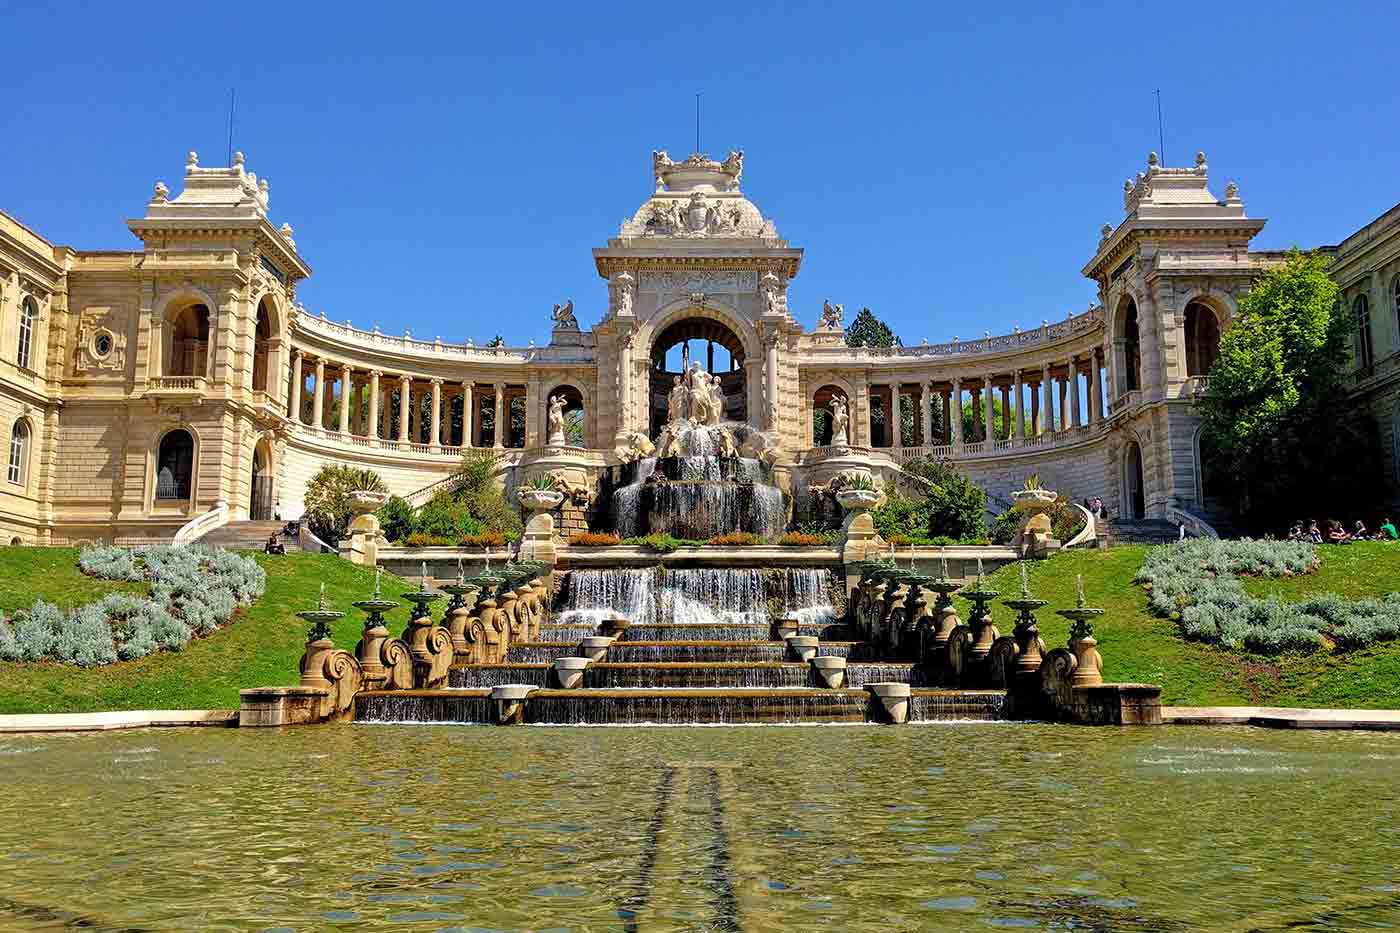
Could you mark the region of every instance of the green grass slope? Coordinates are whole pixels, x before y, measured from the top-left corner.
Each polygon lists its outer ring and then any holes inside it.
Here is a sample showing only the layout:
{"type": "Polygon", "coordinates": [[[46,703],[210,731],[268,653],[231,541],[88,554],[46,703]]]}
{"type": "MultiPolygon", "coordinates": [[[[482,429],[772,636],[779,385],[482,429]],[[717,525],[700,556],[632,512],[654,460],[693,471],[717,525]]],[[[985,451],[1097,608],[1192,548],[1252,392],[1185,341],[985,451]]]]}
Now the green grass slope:
{"type": "MultiPolygon", "coordinates": [[[[333,626],[336,645],[353,650],[365,617],[349,603],[369,596],[375,574],[332,555],[291,554],[278,557],[256,556],[268,575],[266,594],[252,606],[241,609],[231,624],[211,635],[194,640],[180,652],[159,652],[138,660],[85,669],[52,663],[0,663],[0,713],[72,712],[127,709],[236,708],[241,687],[294,684],[308,626],[293,613],[313,606],[324,581],[330,605],[347,614],[333,626]]],[[[95,580],[79,573],[75,548],[0,548],[0,610],[7,615],[41,598],[65,607],[81,605],[116,590],[148,593],[148,585],[95,580]]],[[[417,588],[387,573],[383,577],[384,594],[392,596],[417,588]]],[[[407,607],[391,612],[389,626],[397,635],[407,623],[407,607]]]]}
{"type": "MultiPolygon", "coordinates": [[[[1141,546],[1123,546],[1101,551],[1073,551],[1031,564],[1030,581],[1034,595],[1052,602],[1038,614],[1042,637],[1050,648],[1067,642],[1069,623],[1053,611],[1075,605],[1075,575],[1083,574],[1087,604],[1107,611],[1093,626],[1104,661],[1104,677],[1108,681],[1157,683],[1163,687],[1163,702],[1170,705],[1260,705],[1356,708],[1400,708],[1400,641],[1383,642],[1358,651],[1259,656],[1184,640],[1174,621],[1150,615],[1144,590],[1132,582],[1147,549],[1141,546]]],[[[1378,597],[1400,588],[1400,546],[1376,542],[1319,548],[1321,566],[1317,572],[1299,577],[1245,580],[1246,589],[1258,597],[1273,593],[1294,602],[1313,592],[1332,591],[1349,598],[1378,597]]],[[[1003,596],[1014,596],[1019,590],[1018,571],[1010,565],[990,577],[1003,596]]],[[[994,603],[994,620],[1004,635],[1011,631],[1014,613],[994,603]]]]}

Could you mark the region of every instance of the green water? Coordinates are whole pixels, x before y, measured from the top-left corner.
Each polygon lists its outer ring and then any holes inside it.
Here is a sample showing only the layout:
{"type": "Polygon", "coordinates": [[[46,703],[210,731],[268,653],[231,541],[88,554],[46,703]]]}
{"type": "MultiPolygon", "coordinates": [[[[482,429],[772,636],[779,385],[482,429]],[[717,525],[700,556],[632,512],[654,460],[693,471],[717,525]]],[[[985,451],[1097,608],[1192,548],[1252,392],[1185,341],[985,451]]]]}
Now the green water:
{"type": "Polygon", "coordinates": [[[396,928],[417,930],[960,930],[1003,927],[1114,931],[1386,929],[1400,926],[1400,734],[1282,732],[1236,728],[1097,729],[1015,724],[888,727],[514,728],[361,725],[287,730],[168,730],[69,736],[1,737],[0,929],[286,930],[396,928]]]}

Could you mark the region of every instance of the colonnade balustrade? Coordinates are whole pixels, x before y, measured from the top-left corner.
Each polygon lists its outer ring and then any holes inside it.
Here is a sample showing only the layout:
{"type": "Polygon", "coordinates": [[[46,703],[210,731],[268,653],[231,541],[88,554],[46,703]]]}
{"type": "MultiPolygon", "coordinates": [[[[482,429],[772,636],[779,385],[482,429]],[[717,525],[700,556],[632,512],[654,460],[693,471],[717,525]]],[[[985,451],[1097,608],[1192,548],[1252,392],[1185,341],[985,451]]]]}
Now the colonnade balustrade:
{"type": "MultiPolygon", "coordinates": [[[[921,381],[898,379],[882,381],[873,373],[861,387],[867,400],[867,421],[861,430],[853,407],[848,438],[852,446],[888,451],[897,462],[920,457],[953,458],[1077,441],[1099,431],[1106,419],[1102,351],[1096,350],[1043,364],[1039,369],[1016,368],[1012,370],[921,381]]],[[[819,436],[814,408],[811,426],[812,457],[819,458],[830,438],[819,436]]],[[[818,376],[811,381],[819,386],[824,381],[818,376]]]]}
{"type": "Polygon", "coordinates": [[[531,385],[469,379],[458,382],[440,378],[362,369],[298,350],[293,353],[287,414],[294,422],[329,439],[358,446],[408,450],[419,453],[453,453],[472,446],[499,449],[527,447],[541,432],[540,418],[531,416],[539,406],[531,385]],[[525,418],[512,417],[512,409],[523,404],[525,418]]]}

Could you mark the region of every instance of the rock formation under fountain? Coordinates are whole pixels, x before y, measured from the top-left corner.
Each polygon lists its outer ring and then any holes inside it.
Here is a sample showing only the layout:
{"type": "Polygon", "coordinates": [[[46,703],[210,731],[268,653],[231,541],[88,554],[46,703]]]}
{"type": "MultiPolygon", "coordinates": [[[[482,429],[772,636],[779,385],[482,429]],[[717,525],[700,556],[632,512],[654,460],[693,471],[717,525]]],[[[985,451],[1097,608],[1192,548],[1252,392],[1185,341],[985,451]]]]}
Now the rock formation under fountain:
{"type": "Polygon", "coordinates": [[[783,493],[771,482],[771,438],[746,424],[719,420],[723,405],[716,379],[695,364],[683,377],[678,375],[668,398],[668,421],[653,445],[634,447],[635,459],[609,470],[603,481],[607,520],[623,538],[660,532],[684,539],[702,539],[733,532],[748,532],[769,540],[782,532],[786,514],[783,493]]]}

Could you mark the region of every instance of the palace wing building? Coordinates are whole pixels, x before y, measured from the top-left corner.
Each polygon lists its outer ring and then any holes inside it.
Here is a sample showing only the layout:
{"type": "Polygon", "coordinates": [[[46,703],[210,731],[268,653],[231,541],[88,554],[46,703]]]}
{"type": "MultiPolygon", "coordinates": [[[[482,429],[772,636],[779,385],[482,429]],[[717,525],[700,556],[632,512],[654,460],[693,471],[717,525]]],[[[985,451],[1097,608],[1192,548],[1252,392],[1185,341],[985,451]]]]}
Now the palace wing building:
{"type": "MultiPolygon", "coordinates": [[[[356,328],[309,312],[297,300],[298,283],[311,274],[287,224],[274,225],[267,182],[248,171],[239,153],[230,167],[203,167],[191,152],[181,192],[157,184],[142,216],[127,223],[142,246],[124,251],[86,251],[57,245],[0,212],[0,430],[9,431],[8,472],[0,483],[0,532],[11,543],[169,540],[222,522],[297,518],[308,480],[326,462],[374,468],[395,492],[420,505],[472,447],[497,448],[510,476],[548,467],[593,490],[607,466],[645,454],[667,419],[667,396],[685,361],[715,375],[724,421],[751,427],[744,442],[799,502],[808,488],[855,464],[889,475],[912,457],[950,459],[982,485],[996,505],[1037,472],[1045,484],[1078,498],[1101,496],[1115,515],[1188,521],[1211,516],[1217,505],[1201,482],[1197,401],[1239,297],[1278,254],[1249,249],[1265,221],[1248,217],[1235,185],[1212,192],[1204,154],[1186,169],[1161,166],[1155,156],[1123,189],[1124,219],[1106,227],[1082,273],[1097,283],[1099,302],[1079,313],[1058,314],[1034,330],[890,349],[845,346],[843,309],[837,304],[800,315],[787,302],[804,255],[742,193],[743,153],[720,160],[653,153],[653,192],[593,256],[601,283],[577,315],[571,302],[556,307],[547,344],[475,346],[356,328]],[[570,436],[560,439],[548,426],[551,399],[558,397],[569,415],[570,436]],[[844,439],[831,437],[832,399],[844,399],[850,422],[844,439]],[[704,360],[684,358],[677,366],[675,348],[704,346],[704,360]]],[[[1400,206],[1336,246],[1336,275],[1355,323],[1355,393],[1375,414],[1390,456],[1391,501],[1400,485],[1400,206]]]]}

